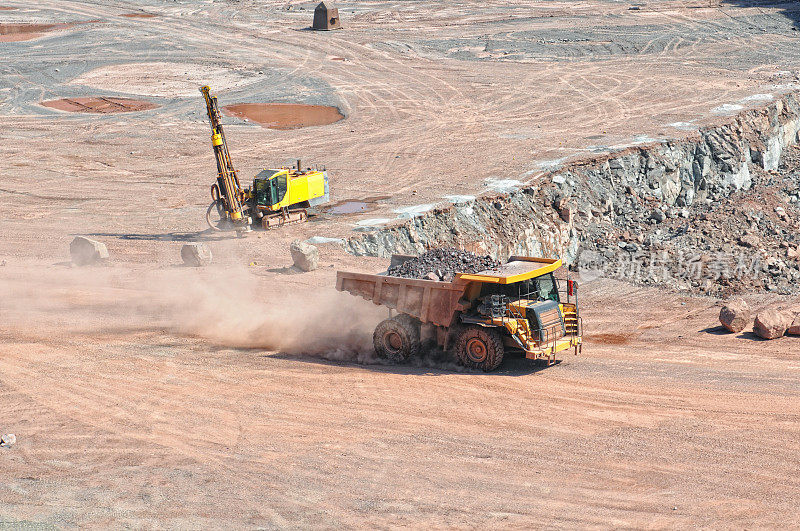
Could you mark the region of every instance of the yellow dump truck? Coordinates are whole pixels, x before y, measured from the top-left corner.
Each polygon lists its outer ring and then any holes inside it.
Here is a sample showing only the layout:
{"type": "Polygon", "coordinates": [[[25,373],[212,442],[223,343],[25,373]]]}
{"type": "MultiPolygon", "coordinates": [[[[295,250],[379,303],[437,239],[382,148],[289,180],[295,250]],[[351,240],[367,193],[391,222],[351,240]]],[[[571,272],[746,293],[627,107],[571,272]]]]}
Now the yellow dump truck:
{"type": "MultiPolygon", "coordinates": [[[[582,323],[579,313],[576,282],[569,280],[557,280],[553,273],[562,266],[562,260],[530,257],[511,257],[508,262],[495,269],[470,274],[458,273],[450,282],[338,271],[336,288],[389,308],[390,317],[377,326],[373,335],[375,350],[379,356],[400,362],[418,354],[426,337],[435,340],[444,351],[453,351],[463,365],[489,372],[497,368],[502,362],[506,349],[521,349],[528,359],[541,359],[552,365],[558,352],[573,349],[578,355],[582,344],[582,323]]],[[[392,257],[395,264],[404,258],[392,257]]]]}

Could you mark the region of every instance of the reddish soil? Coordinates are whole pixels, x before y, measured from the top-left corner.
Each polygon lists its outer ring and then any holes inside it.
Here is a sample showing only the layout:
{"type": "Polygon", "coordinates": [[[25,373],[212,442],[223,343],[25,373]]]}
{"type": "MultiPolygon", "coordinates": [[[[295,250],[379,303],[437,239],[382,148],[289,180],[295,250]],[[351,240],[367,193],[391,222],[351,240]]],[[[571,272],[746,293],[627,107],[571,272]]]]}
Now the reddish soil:
{"type": "Polygon", "coordinates": [[[264,104],[236,104],[223,107],[228,114],[255,122],[272,129],[286,130],[331,124],[343,119],[344,115],[335,107],[315,105],[266,103],[264,104]]]}
{"type": "MultiPolygon", "coordinates": [[[[381,365],[369,353],[371,330],[386,313],[363,299],[332,292],[336,268],[376,272],[387,260],[342,256],[323,247],[318,271],[293,275],[269,273],[265,267],[215,266],[208,270],[178,267],[180,243],[173,243],[161,269],[114,262],[104,267],[72,268],[15,259],[0,271],[0,429],[17,435],[17,445],[0,451],[0,514],[17,522],[48,522],[60,527],[127,527],[212,528],[223,522],[232,527],[526,527],[797,527],[800,486],[795,472],[800,464],[800,418],[797,411],[800,338],[787,338],[765,344],[745,334],[719,334],[715,330],[718,307],[714,300],[679,296],[613,282],[597,282],[581,286],[586,337],[613,337],[621,328],[642,332],[625,345],[587,344],[581,356],[565,354],[560,364],[545,368],[513,355],[492,375],[465,371],[448,359],[430,358],[401,366],[381,365]]],[[[216,260],[236,257],[237,242],[213,242],[216,260]]],[[[106,238],[114,257],[126,254],[125,242],[106,238]]],[[[771,301],[751,299],[754,309],[771,301]]],[[[256,249],[265,240],[246,239],[256,249]]]]}
{"type": "Polygon", "coordinates": [[[69,27],[71,24],[62,23],[50,24],[4,23],[6,24],[0,24],[0,42],[16,42],[30,40],[41,37],[43,33],[56,29],[69,27]]]}
{"type": "Polygon", "coordinates": [[[41,105],[63,111],[73,112],[106,114],[117,113],[141,111],[153,109],[159,106],[147,101],[124,98],[110,97],[81,97],[79,98],[65,98],[56,100],[44,101],[41,105]]]}
{"type": "Polygon", "coordinates": [[[121,16],[129,18],[153,18],[157,16],[157,15],[149,13],[126,13],[121,15],[121,16]]]}
{"type": "Polygon", "coordinates": [[[587,336],[584,338],[587,342],[611,345],[621,345],[630,343],[632,336],[627,334],[609,333],[601,333],[599,334],[594,334],[587,336]]]}
{"type": "Polygon", "coordinates": [[[6,6],[0,6],[0,11],[13,10],[17,9],[16,7],[6,6]]]}

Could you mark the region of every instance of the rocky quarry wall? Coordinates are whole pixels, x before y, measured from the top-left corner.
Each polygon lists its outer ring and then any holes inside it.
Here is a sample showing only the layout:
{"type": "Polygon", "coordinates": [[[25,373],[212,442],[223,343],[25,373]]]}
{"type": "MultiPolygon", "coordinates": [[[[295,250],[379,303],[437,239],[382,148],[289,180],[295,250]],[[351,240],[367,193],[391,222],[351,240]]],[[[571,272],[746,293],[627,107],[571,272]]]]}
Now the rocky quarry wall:
{"type": "MultiPolygon", "coordinates": [[[[765,256],[762,252],[757,261],[792,259],[792,249],[797,253],[797,208],[800,179],[794,169],[781,166],[784,152],[800,140],[800,94],[790,93],[762,108],[744,111],[725,124],[706,127],[684,139],[640,146],[569,164],[511,192],[484,196],[471,201],[435,209],[405,222],[349,238],[344,244],[347,251],[357,255],[389,256],[393,253],[419,253],[433,247],[454,246],[504,259],[513,254],[558,256],[574,266],[584,252],[601,270],[602,263],[636,262],[629,257],[646,251],[651,256],[677,246],[675,252],[695,249],[706,266],[715,258],[704,253],[728,252],[733,258],[741,238],[751,234],[760,241],[765,237],[785,251],[788,256],[765,256]],[[739,212],[735,209],[749,204],[754,208],[739,212]]],[[[704,278],[688,278],[679,287],[714,291],[704,278]]],[[[788,280],[800,279],[800,271],[789,266],[780,268],[788,280]]],[[[734,276],[724,266],[717,264],[713,277],[734,276]]],[[[658,282],[660,278],[651,278],[638,272],[628,280],[658,282]]],[[[755,257],[758,246],[751,237],[749,248],[755,257]]],[[[763,281],[763,287],[769,287],[769,279],[763,281]]],[[[725,291],[724,277],[719,289],[725,291]]]]}

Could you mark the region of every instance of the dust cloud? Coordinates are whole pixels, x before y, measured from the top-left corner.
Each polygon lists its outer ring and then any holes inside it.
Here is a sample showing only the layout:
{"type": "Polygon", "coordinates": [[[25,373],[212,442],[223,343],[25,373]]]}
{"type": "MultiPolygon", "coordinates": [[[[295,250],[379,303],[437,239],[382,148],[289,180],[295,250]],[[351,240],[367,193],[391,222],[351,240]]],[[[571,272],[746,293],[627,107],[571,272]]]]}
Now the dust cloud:
{"type": "Polygon", "coordinates": [[[350,295],[337,292],[331,287],[315,289],[265,279],[244,268],[166,268],[154,270],[113,267],[72,268],[66,267],[44,268],[4,267],[0,275],[0,332],[8,340],[64,340],[83,335],[96,336],[156,332],[201,338],[217,346],[254,349],[364,363],[377,363],[372,346],[371,334],[374,327],[385,315],[385,310],[350,295]]]}
{"type": "Polygon", "coordinates": [[[336,291],[332,288],[278,287],[273,291],[255,286],[253,277],[249,272],[241,270],[226,270],[200,283],[190,282],[176,290],[172,279],[159,279],[164,282],[161,301],[162,315],[173,333],[198,336],[218,345],[240,348],[258,348],[290,354],[321,356],[330,359],[358,361],[363,363],[374,362],[371,334],[374,327],[384,316],[384,312],[360,299],[336,291]]]}
{"type": "MultiPolygon", "coordinates": [[[[158,269],[111,264],[82,268],[65,266],[8,266],[0,268],[0,341],[23,343],[67,344],[121,339],[148,341],[147,337],[137,338],[138,333],[197,338],[216,347],[260,350],[273,353],[371,365],[388,365],[393,363],[377,357],[372,346],[372,333],[376,325],[387,316],[387,309],[349,294],[338,292],[330,286],[316,288],[295,284],[281,277],[265,277],[250,268],[213,266],[208,268],[166,267],[158,269]]],[[[407,362],[410,367],[462,372],[466,370],[452,356],[429,342],[421,353],[407,362]]]]}

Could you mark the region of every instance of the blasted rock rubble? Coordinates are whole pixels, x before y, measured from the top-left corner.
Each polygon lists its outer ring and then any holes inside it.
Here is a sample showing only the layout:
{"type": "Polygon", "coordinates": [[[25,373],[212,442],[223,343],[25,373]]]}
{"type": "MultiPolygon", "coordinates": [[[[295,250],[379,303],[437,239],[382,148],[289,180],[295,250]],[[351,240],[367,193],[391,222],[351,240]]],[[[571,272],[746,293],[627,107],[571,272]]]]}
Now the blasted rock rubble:
{"type": "Polygon", "coordinates": [[[444,246],[464,248],[503,260],[511,255],[559,256],[571,267],[638,284],[654,284],[693,293],[724,297],[736,293],[769,292],[788,294],[800,292],[800,225],[800,157],[797,146],[800,134],[800,96],[787,94],[766,107],[744,111],[728,123],[707,127],[685,139],[659,141],[577,161],[550,171],[517,190],[479,197],[470,203],[437,208],[404,223],[349,238],[344,247],[355,255],[388,256],[394,253],[414,254],[444,246]]]}
{"type": "Polygon", "coordinates": [[[578,213],[588,221],[580,232],[581,252],[576,264],[578,268],[601,271],[605,274],[642,284],[667,284],[680,290],[723,297],[746,292],[797,293],[800,280],[800,150],[794,148],[788,151],[779,168],[773,171],[753,170],[750,175],[750,188],[696,202],[690,206],[668,206],[629,187],[610,201],[603,212],[578,213]]]}
{"type": "Polygon", "coordinates": [[[630,149],[603,160],[554,175],[545,199],[557,213],[568,205],[573,212],[581,249],[572,266],[639,284],[660,284],[683,291],[723,297],[738,293],[755,292],[797,293],[800,276],[800,150],[797,145],[800,126],[800,101],[794,96],[788,96],[766,108],[742,113],[731,123],[703,130],[691,141],[630,149]]]}
{"type": "Polygon", "coordinates": [[[497,268],[501,263],[489,256],[479,256],[474,253],[453,248],[441,248],[430,250],[397,266],[391,268],[386,272],[390,276],[408,278],[447,281],[451,281],[457,273],[474,273],[497,268]]]}

